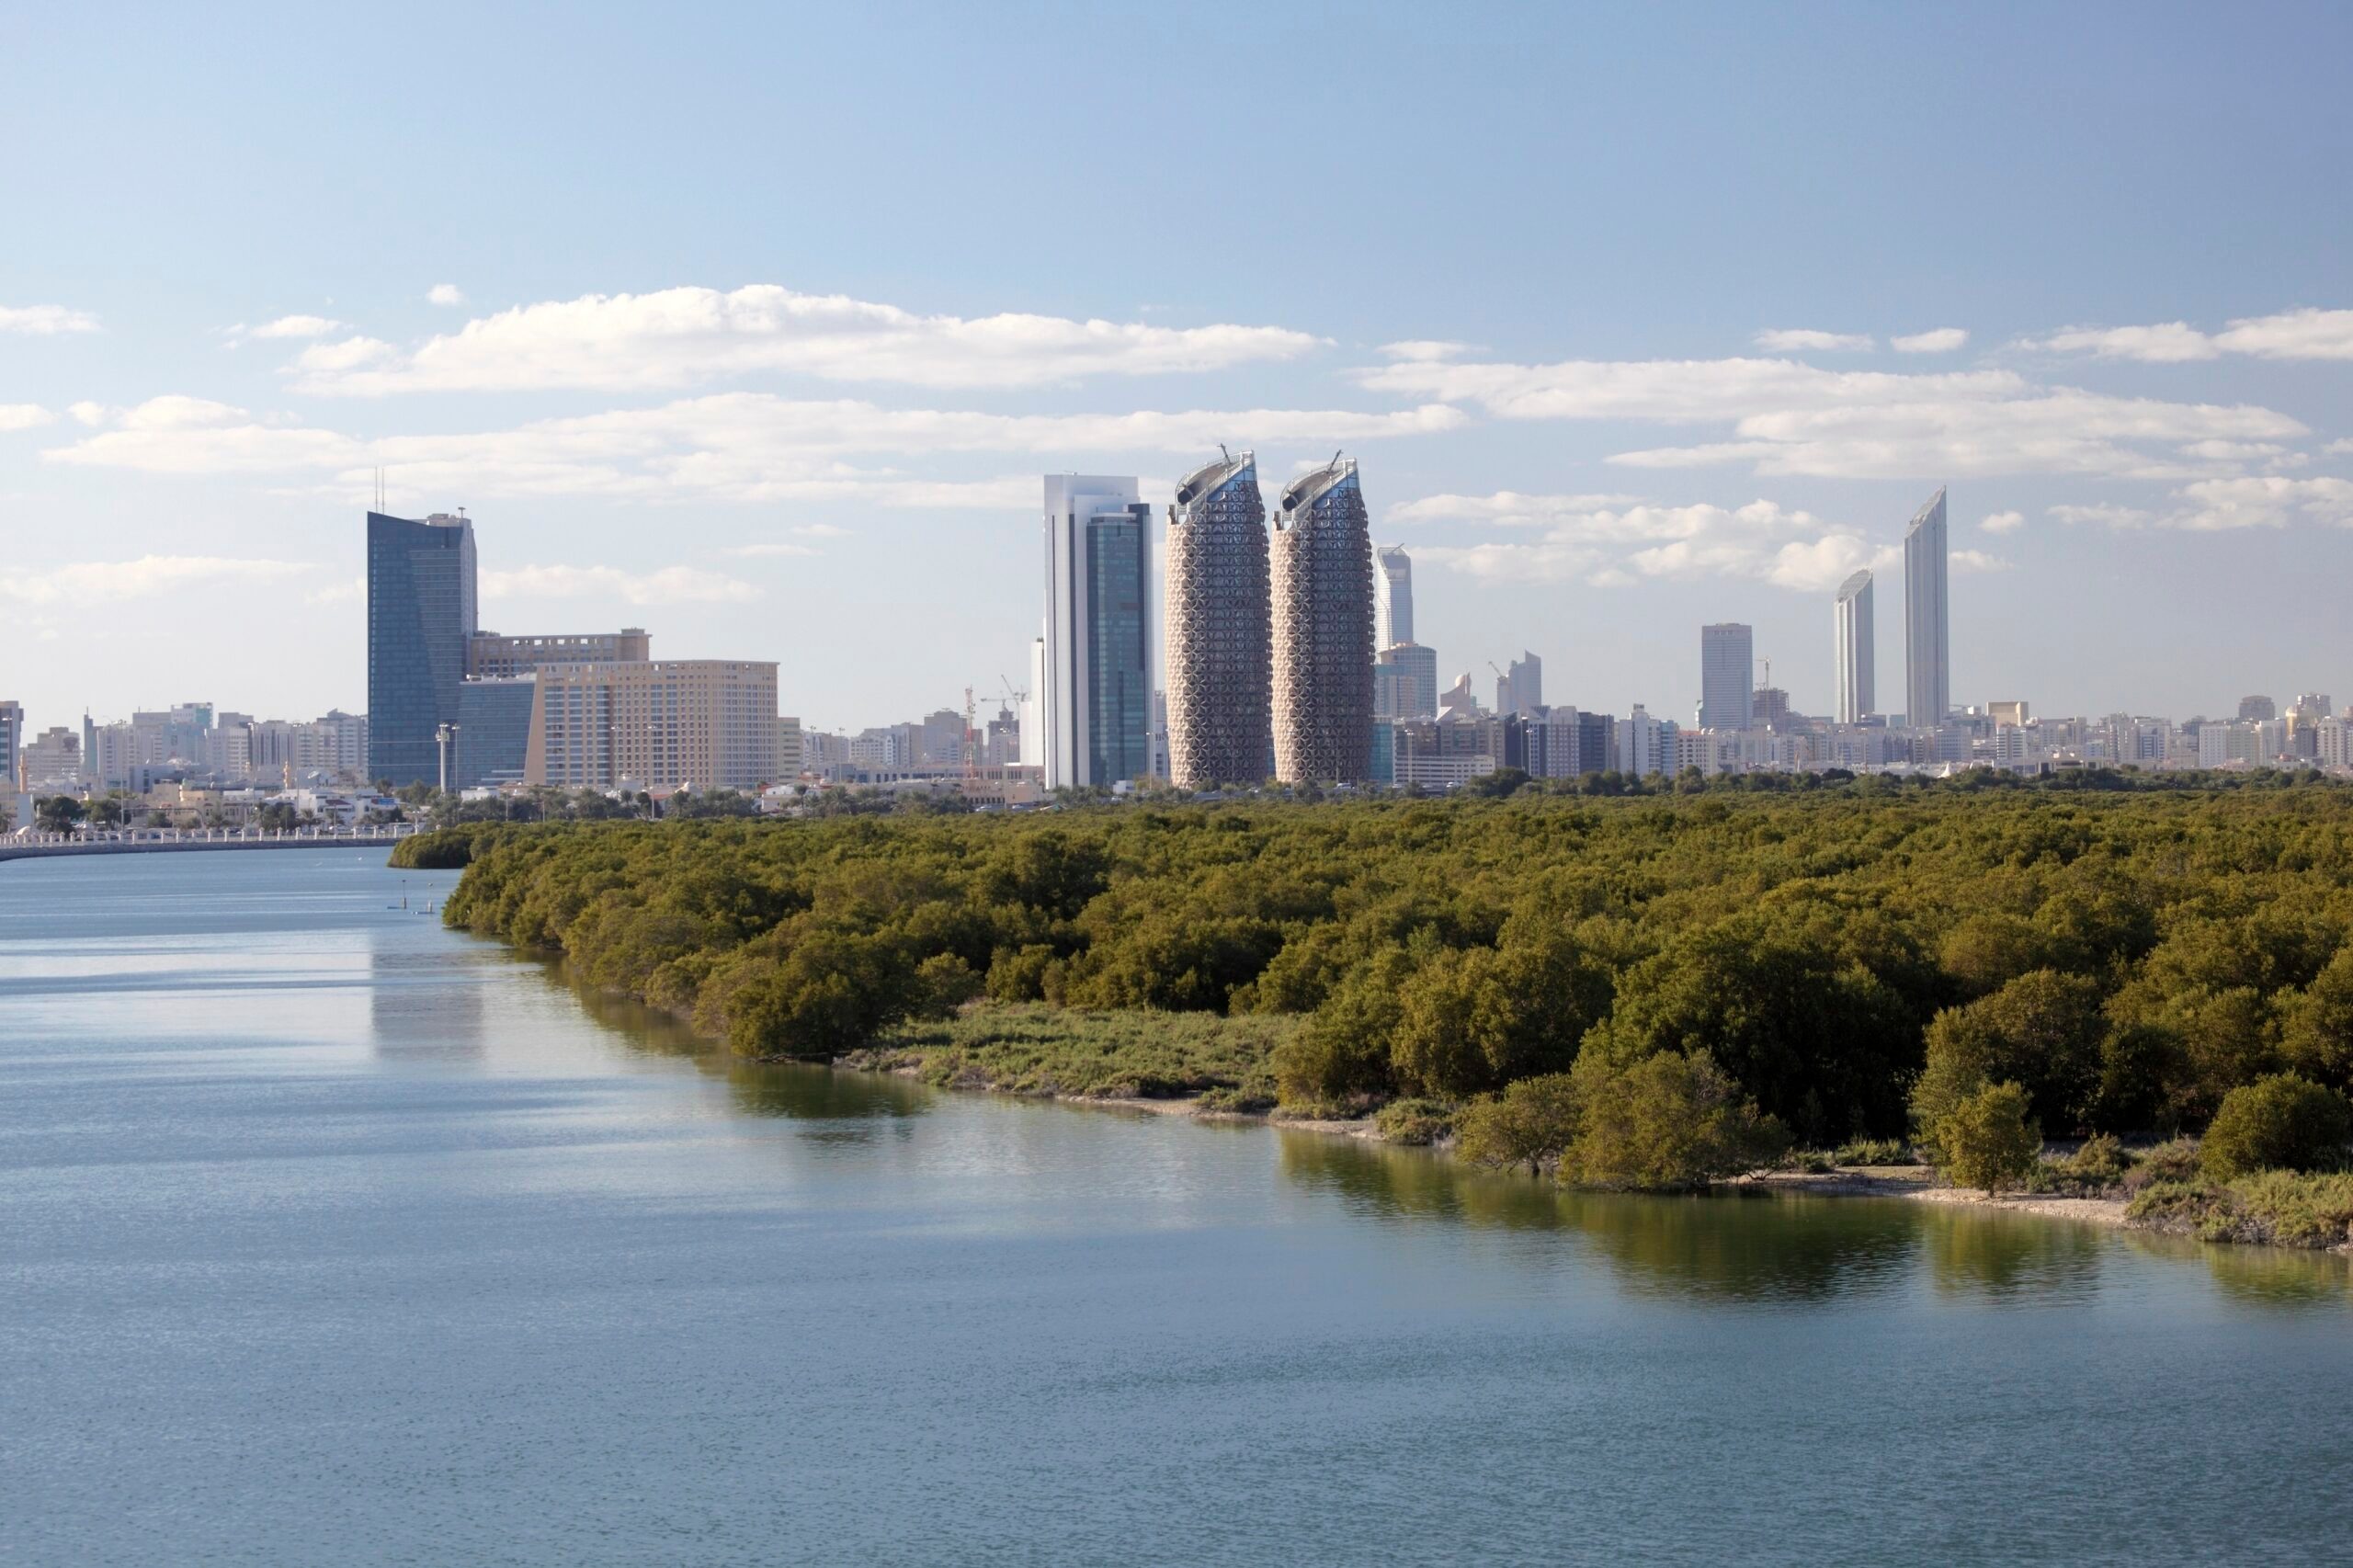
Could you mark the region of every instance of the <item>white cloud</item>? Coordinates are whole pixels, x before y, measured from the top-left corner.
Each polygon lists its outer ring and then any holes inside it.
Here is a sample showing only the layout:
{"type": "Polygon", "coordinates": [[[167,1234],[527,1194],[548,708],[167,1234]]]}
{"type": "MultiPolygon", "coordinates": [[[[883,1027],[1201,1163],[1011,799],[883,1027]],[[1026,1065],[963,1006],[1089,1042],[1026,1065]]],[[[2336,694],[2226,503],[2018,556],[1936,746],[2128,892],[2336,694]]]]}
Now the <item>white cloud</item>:
{"type": "Polygon", "coordinates": [[[1979,525],[1983,531],[1997,535],[2014,532],[2024,525],[2025,517],[2021,512],[2015,510],[2006,510],[1986,516],[1979,525]]]}
{"type": "Polygon", "coordinates": [[[1415,339],[1392,342],[1381,346],[1380,352],[1391,359],[1418,362],[1442,361],[1477,351],[1477,346],[1452,340],[1415,339]]]}
{"type": "Polygon", "coordinates": [[[98,328],[97,319],[90,313],[56,305],[45,304],[21,307],[0,306],[0,332],[31,335],[51,335],[96,332],[98,328]]]}
{"type": "Polygon", "coordinates": [[[1984,574],[2009,570],[2012,563],[2006,560],[1976,549],[1961,549],[1949,551],[1948,562],[1950,570],[1965,574],[1984,574]]]}
{"type": "Polygon", "coordinates": [[[250,330],[249,336],[261,339],[317,338],[341,329],[345,324],[322,316],[307,314],[295,314],[281,317],[250,330]]]}
{"type": "Polygon", "coordinates": [[[32,403],[0,403],[0,433],[27,429],[53,423],[56,416],[47,408],[32,403]]]}
{"type": "Polygon", "coordinates": [[[2353,454],[2353,437],[2331,441],[2325,449],[2327,453],[2338,455],[2353,454]]]}
{"type": "Polygon", "coordinates": [[[1549,496],[1504,492],[1488,496],[1438,495],[1406,504],[1391,514],[1414,520],[1453,519],[1542,529],[1538,538],[1456,545],[1414,544],[1415,558],[1482,577],[1561,582],[1579,579],[1611,586],[1638,575],[1659,577],[1727,576],[1762,581],[1801,591],[1825,592],[1861,565],[1888,565],[1899,553],[1891,546],[1875,546],[1856,530],[1761,499],[1733,509],[1714,506],[1613,505],[1622,497],[1549,496]]]}
{"type": "Polygon", "coordinates": [[[800,373],[836,381],[903,382],[935,387],[1022,387],[1073,381],[1086,376],[1216,370],[1247,363],[1294,360],[1320,344],[1310,335],[1282,328],[1221,324],[1187,329],[1012,313],[972,319],[920,315],[889,305],[755,284],[728,292],[698,287],[541,302],[472,319],[456,333],[435,336],[411,353],[338,361],[306,355],[295,365],[304,391],[369,396],[400,392],[672,387],[756,371],[800,373]]]}
{"type": "Polygon", "coordinates": [[[847,537],[850,530],[835,525],[824,523],[813,523],[795,527],[790,531],[808,537],[822,538],[837,538],[847,537]]]}
{"type": "Polygon", "coordinates": [[[2109,328],[2072,327],[2029,346],[2063,352],[2084,352],[2154,363],[2175,363],[2212,359],[2227,352],[2276,360],[2353,360],[2353,310],[2304,307],[2264,316],[2234,319],[2220,333],[2209,334],[2182,322],[2109,328]]]}
{"type": "Polygon", "coordinates": [[[2165,521],[2166,526],[2199,531],[2284,527],[2301,519],[2338,527],[2353,527],[2353,480],[2328,478],[2241,477],[2201,481],[2188,484],[2176,494],[2184,506],[2165,521]]]}
{"type": "Polygon", "coordinates": [[[79,423],[87,427],[98,427],[118,412],[106,405],[91,401],[80,401],[68,405],[68,413],[79,423]]]}
{"type": "Polygon", "coordinates": [[[2134,528],[2147,525],[2153,518],[2146,510],[2104,503],[2092,505],[2055,505],[2047,508],[2048,514],[2056,520],[2068,525],[2097,525],[2120,529],[2134,528]]]}
{"type": "Polygon", "coordinates": [[[51,461],[159,472],[332,474],[344,485],[365,485],[380,465],[405,490],[660,500],[704,498],[758,503],[856,497],[890,506],[1028,508],[1038,497],[1036,476],[938,480],[844,461],[849,454],[1199,452],[1225,438],[1324,446],[1449,430],[1468,423],[1461,412],[1438,404],[1390,413],[1281,410],[1049,415],[885,409],[856,400],[809,403],[750,392],[714,395],[653,407],[540,421],[500,431],[367,438],[258,420],[243,409],[187,397],[159,398],[128,412],[105,414],[102,433],[43,454],[51,461]]]}
{"type": "Polygon", "coordinates": [[[366,583],[364,577],[354,577],[312,590],[303,596],[305,603],[313,605],[330,605],[357,602],[365,597],[366,583]]]}
{"type": "Polygon", "coordinates": [[[436,306],[453,307],[464,304],[467,297],[457,285],[450,283],[438,283],[429,289],[426,297],[428,302],[436,306]]]}
{"type": "Polygon", "coordinates": [[[1890,338],[1891,346],[1898,352],[1911,354],[1952,352],[1964,347],[1970,337],[1967,330],[1956,327],[1945,327],[1890,338]]]}
{"type": "Polygon", "coordinates": [[[1758,347],[1776,353],[1816,351],[1824,352],[1869,351],[1876,346],[1870,335],[1839,333],[1815,329],[1768,329],[1756,333],[1755,341],[1758,347]]]}
{"type": "Polygon", "coordinates": [[[2011,369],[1986,369],[1927,374],[1827,370],[1790,359],[1735,358],[1690,361],[1574,361],[1537,366],[1489,363],[1398,363],[1358,371],[1357,380],[1375,390],[1472,403],[1506,419],[1608,420],[1729,426],[1732,439],[1616,453],[1609,460],[1625,467],[1661,469],[1743,463],[1760,474],[1915,480],[2029,472],[2083,473],[2182,480],[2211,472],[2182,461],[2170,449],[2203,439],[2277,441],[2308,434],[2296,419],[2261,407],[2181,403],[2036,385],[2011,369]]]}
{"type": "Polygon", "coordinates": [[[761,597],[758,587],[707,570],[683,566],[664,567],[649,573],[608,566],[528,565],[509,570],[484,570],[480,574],[480,593],[491,598],[546,598],[608,597],[640,606],[699,602],[745,602],[761,597]]]}
{"type": "Polygon", "coordinates": [[[815,557],[821,552],[810,546],[786,541],[764,541],[730,548],[722,552],[729,556],[749,558],[790,557],[815,557]]]}
{"type": "Polygon", "coordinates": [[[0,575],[0,596],[35,606],[88,606],[142,598],[204,585],[255,585],[282,581],[317,570],[310,563],[276,560],[150,554],[131,561],[72,562],[39,572],[14,571],[0,575]]]}
{"type": "Polygon", "coordinates": [[[307,378],[304,390],[313,390],[318,378],[357,373],[394,358],[397,352],[390,343],[364,335],[356,335],[333,344],[319,344],[304,350],[293,363],[294,371],[307,378]]]}

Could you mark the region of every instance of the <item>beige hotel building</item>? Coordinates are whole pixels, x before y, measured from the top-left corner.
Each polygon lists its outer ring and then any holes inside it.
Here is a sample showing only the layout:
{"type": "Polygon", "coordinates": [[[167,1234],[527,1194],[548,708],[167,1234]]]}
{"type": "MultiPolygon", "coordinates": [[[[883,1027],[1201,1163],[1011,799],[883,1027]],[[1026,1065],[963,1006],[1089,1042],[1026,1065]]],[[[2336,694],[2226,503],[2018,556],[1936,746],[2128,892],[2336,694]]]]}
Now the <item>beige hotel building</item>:
{"type": "Polygon", "coordinates": [[[779,763],[778,665],[774,662],[716,660],[621,661],[539,664],[524,776],[529,784],[609,790],[623,786],[660,792],[687,785],[749,790],[775,780],[779,763]]]}

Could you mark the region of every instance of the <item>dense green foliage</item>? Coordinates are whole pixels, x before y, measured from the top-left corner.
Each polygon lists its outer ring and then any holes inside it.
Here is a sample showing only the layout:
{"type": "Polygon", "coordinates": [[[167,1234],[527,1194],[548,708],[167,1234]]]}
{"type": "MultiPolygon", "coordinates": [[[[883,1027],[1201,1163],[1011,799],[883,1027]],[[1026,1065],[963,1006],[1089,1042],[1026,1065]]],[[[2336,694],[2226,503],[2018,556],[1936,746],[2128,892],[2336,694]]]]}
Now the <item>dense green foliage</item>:
{"type": "Polygon", "coordinates": [[[2036,1165],[2041,1146],[2041,1130],[2028,1114],[2028,1091],[2013,1081],[1988,1085],[1957,1099],[1935,1124],[1935,1134],[1942,1165],[1958,1185],[1983,1188],[1991,1197],[2006,1187],[2024,1185],[2036,1165]]]}
{"type": "MultiPolygon", "coordinates": [[[[1286,1103],[1358,1109],[1401,1096],[1466,1101],[1527,1080],[1707,1052],[1745,1097],[1812,1146],[1903,1135],[1997,1081],[2020,1085],[2028,1114],[2053,1133],[2197,1131],[2236,1087],[2285,1070],[2342,1090],[2353,1066],[2353,791],[2320,783],[2133,792],[1858,782],[1807,790],[1304,804],[1091,808],[1032,815],[490,825],[461,830],[469,869],[446,910],[453,924],[565,955],[585,981],[680,1011],[755,1055],[833,1056],[981,990],[995,1002],[1287,1020],[1272,1065],[1286,1103]]],[[[456,856],[444,839],[414,841],[404,854],[456,856]]]]}
{"type": "Polygon", "coordinates": [[[1703,1050],[1692,1052],[1661,1051],[1622,1063],[1598,1051],[1582,1056],[1569,1075],[1575,1131],[1559,1156],[1560,1179],[1579,1186],[1658,1190],[1692,1187],[1746,1172],[1777,1160],[1789,1147],[1789,1134],[1777,1119],[1758,1114],[1754,1102],[1743,1096],[1740,1085],[1703,1050]]]}
{"type": "Polygon", "coordinates": [[[2347,1140],[2353,1135],[2353,1108],[2340,1093],[2291,1074],[2278,1074],[2235,1088],[2226,1095],[2200,1145],[2201,1170],[2209,1178],[2222,1181],[2267,1169],[2306,1171],[2336,1169],[2345,1163],[2347,1140]]]}
{"type": "Polygon", "coordinates": [[[872,1046],[847,1054],[855,1066],[912,1073],[937,1085],[993,1088],[1029,1094],[1158,1098],[1216,1091],[1221,1108],[1262,1109],[1274,1104],[1269,1056],[1297,1027],[1296,1019],[1199,1014],[1170,1016],[1050,1008],[1035,1004],[987,1004],[934,1020],[899,1025],[872,1046]]]}
{"type": "Polygon", "coordinates": [[[2126,1210],[2131,1221],[2148,1227],[2198,1235],[2206,1240],[2271,1244],[2304,1247],[2340,1247],[2353,1240],[2353,1174],[2268,1170],[2217,1183],[2191,1179],[2152,1182],[2133,1194],[2126,1210]]]}

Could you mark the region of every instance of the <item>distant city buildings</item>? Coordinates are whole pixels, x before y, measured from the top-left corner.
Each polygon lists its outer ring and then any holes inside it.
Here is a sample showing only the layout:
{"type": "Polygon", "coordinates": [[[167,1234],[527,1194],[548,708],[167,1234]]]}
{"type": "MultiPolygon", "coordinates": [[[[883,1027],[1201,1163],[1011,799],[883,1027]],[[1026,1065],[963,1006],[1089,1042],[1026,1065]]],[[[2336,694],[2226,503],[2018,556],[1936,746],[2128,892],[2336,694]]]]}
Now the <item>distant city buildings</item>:
{"type": "Polygon", "coordinates": [[[1204,465],[1179,482],[1167,515],[1165,610],[1167,777],[1180,789],[1262,780],[1273,773],[1270,569],[1266,512],[1256,480],[1254,453],[1247,451],[1204,465]]]}
{"type": "Polygon", "coordinates": [[[669,792],[681,788],[749,790],[772,781],[778,760],[777,663],[703,659],[543,665],[536,674],[523,779],[530,785],[669,792]]]}
{"type": "Polygon", "coordinates": [[[1373,713],[1372,555],[1369,519],[1354,460],[1338,459],[1293,481],[1283,492],[1271,543],[1273,740],[1277,778],[1286,782],[1363,781],[1370,774],[1373,713]]]}
{"type": "Polygon", "coordinates": [[[1946,490],[1940,488],[1911,520],[1904,540],[1906,672],[1906,723],[1915,730],[1943,725],[1950,707],[1946,490]]]}
{"type": "Polygon", "coordinates": [[[1045,780],[1048,788],[1111,786],[1145,777],[1150,764],[1152,651],[1149,636],[1150,583],[1150,510],[1139,498],[1135,479],[1062,474],[1046,476],[1044,516],[1046,599],[1040,680],[1045,780]]]}
{"type": "Polygon", "coordinates": [[[17,788],[21,780],[21,754],[26,744],[24,710],[16,700],[0,700],[0,794],[17,788]]]}
{"type": "Polygon", "coordinates": [[[1835,717],[1840,724],[1856,725],[1876,710],[1875,675],[1876,637],[1873,612],[1873,575],[1869,570],[1854,572],[1838,588],[1834,604],[1834,674],[1836,686],[1835,717]]]}
{"type": "Polygon", "coordinates": [[[1375,553],[1374,600],[1374,643],[1381,650],[1415,641],[1411,557],[1404,546],[1379,546],[1375,553]]]}
{"type": "Polygon", "coordinates": [[[1497,676],[1495,711],[1502,716],[1532,714],[1543,706],[1541,689],[1541,662],[1533,652],[1523,651],[1523,654],[1497,676]]]}

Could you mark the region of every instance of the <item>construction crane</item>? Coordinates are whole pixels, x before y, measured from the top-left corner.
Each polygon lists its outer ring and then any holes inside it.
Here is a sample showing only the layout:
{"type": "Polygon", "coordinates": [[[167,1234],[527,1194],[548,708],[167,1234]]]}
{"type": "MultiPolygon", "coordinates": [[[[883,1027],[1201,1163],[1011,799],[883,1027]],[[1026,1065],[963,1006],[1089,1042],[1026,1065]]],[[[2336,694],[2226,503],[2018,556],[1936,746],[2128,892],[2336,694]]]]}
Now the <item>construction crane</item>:
{"type": "Polygon", "coordinates": [[[976,724],[976,710],[974,688],[969,685],[964,688],[962,759],[964,778],[977,778],[979,739],[976,724]]]}

